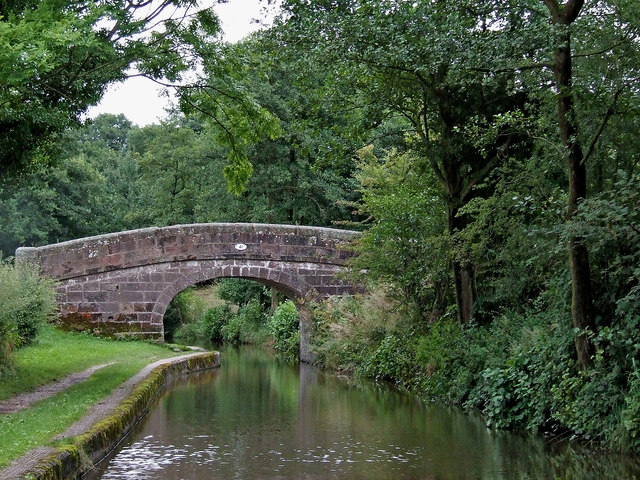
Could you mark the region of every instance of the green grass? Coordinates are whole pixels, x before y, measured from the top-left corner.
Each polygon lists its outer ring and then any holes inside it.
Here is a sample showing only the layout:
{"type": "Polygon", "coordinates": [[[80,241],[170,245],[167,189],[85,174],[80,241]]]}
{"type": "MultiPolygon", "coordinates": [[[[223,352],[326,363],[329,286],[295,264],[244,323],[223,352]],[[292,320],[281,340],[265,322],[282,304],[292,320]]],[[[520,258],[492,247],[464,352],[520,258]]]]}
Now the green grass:
{"type": "Polygon", "coordinates": [[[226,302],[218,296],[219,284],[213,284],[194,289],[194,294],[199,298],[203,300],[204,304],[207,309],[225,305],[226,302]]]}
{"type": "Polygon", "coordinates": [[[112,362],[116,363],[97,371],[88,379],[49,399],[41,401],[18,413],[0,415],[0,467],[5,466],[34,447],[49,444],[54,436],[62,432],[82,417],[89,407],[107,395],[116,387],[138,372],[146,365],[159,359],[177,355],[165,347],[142,342],[128,341],[114,341],[97,338],[84,334],[75,334],[62,332],[52,327],[46,327],[38,338],[37,344],[16,352],[14,359],[15,368],[12,374],[0,377],[0,399],[5,399],[20,392],[32,390],[38,386],[62,378],[71,373],[81,371],[98,364],[112,362]]]}

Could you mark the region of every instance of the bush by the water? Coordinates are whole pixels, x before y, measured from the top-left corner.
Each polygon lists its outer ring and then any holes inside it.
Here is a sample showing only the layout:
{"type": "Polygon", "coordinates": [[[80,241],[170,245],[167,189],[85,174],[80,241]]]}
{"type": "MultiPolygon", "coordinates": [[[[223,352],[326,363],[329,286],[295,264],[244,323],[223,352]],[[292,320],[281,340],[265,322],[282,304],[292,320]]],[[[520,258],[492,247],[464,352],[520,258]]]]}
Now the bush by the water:
{"type": "Polygon", "coordinates": [[[208,308],[195,288],[189,288],[178,294],[171,302],[165,315],[165,338],[175,338],[179,343],[209,345],[222,343],[231,345],[271,343],[281,358],[291,361],[298,359],[300,340],[298,313],[294,303],[288,300],[280,304],[270,316],[269,311],[272,297],[262,285],[250,281],[234,279],[225,279],[216,285],[215,295],[227,303],[208,308]]]}
{"type": "Polygon", "coordinates": [[[253,299],[239,309],[237,314],[231,316],[226,324],[221,329],[223,342],[234,345],[245,344],[259,344],[263,343],[266,337],[266,312],[265,308],[258,299],[253,299]]]}
{"type": "Polygon", "coordinates": [[[312,345],[319,366],[336,371],[341,371],[392,382],[426,398],[479,410],[484,414],[488,425],[500,428],[515,428],[573,437],[605,444],[614,449],[639,451],[640,447],[640,373],[636,360],[640,334],[621,325],[604,329],[593,339],[597,349],[594,366],[586,371],[579,368],[574,356],[573,331],[566,315],[559,312],[503,313],[487,325],[460,325],[456,318],[444,317],[436,322],[427,324],[411,318],[404,309],[378,290],[365,297],[329,301],[314,311],[314,331],[312,345]]]}
{"type": "Polygon", "coordinates": [[[279,305],[272,316],[268,319],[268,327],[269,333],[274,337],[274,347],[280,356],[286,360],[291,361],[298,359],[300,344],[299,319],[297,309],[292,301],[289,300],[279,305]]]}
{"type": "MultiPolygon", "coordinates": [[[[243,292],[237,296],[231,295],[232,298],[244,300],[250,298],[244,303],[239,305],[230,303],[227,289],[223,291],[227,303],[207,308],[205,303],[195,292],[194,288],[187,289],[176,296],[170,304],[165,315],[165,338],[170,327],[176,340],[183,343],[207,345],[225,343],[236,345],[243,343],[261,344],[268,333],[266,329],[267,307],[262,303],[259,294],[253,298],[245,296],[246,290],[244,284],[233,284],[232,292],[243,292]]],[[[217,290],[219,296],[221,289],[217,290]]]]}
{"type": "Polygon", "coordinates": [[[181,325],[175,336],[183,343],[196,344],[200,343],[205,345],[222,343],[223,339],[222,328],[229,323],[230,319],[234,315],[228,305],[223,305],[207,309],[198,317],[192,321],[181,325]]]}
{"type": "Polygon", "coordinates": [[[35,269],[24,267],[19,269],[7,262],[0,262],[0,373],[10,367],[12,352],[16,349],[30,344],[35,340],[41,326],[54,315],[56,303],[52,281],[39,276],[35,269]]]}

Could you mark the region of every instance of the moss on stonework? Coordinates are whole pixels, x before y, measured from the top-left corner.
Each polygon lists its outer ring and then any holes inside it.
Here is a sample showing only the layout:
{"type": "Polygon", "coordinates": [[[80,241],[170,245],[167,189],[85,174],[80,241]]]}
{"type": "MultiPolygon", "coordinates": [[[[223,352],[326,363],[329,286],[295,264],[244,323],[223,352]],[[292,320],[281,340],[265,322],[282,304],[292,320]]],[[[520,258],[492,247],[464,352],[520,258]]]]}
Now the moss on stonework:
{"type": "Polygon", "coordinates": [[[56,323],[62,330],[74,332],[89,332],[97,336],[110,337],[121,339],[138,339],[143,338],[162,340],[162,335],[161,331],[155,329],[161,326],[137,321],[135,314],[119,314],[115,320],[104,321],[101,313],[70,312],[60,316],[56,323]]]}

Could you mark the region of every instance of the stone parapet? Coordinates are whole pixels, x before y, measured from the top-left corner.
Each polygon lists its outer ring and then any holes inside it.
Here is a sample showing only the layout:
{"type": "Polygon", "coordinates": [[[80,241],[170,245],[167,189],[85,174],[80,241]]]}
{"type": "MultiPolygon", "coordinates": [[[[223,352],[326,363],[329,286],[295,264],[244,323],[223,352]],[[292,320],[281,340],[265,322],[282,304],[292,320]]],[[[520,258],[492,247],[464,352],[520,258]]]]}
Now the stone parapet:
{"type": "Polygon", "coordinates": [[[351,255],[347,246],[360,234],[352,231],[315,227],[265,224],[218,223],[214,224],[197,224],[147,228],[85,238],[34,248],[18,248],[15,259],[19,262],[30,262],[40,265],[44,273],[61,280],[158,263],[197,260],[259,260],[313,262],[343,266],[351,255]]]}

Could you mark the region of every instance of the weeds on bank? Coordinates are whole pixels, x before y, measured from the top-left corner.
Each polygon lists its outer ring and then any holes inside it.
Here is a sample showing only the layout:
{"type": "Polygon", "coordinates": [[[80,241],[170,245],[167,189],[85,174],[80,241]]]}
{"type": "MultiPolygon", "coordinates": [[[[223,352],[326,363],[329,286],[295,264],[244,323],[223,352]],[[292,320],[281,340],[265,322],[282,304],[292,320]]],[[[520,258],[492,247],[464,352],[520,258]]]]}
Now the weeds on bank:
{"type": "Polygon", "coordinates": [[[583,372],[575,362],[573,343],[574,333],[562,312],[504,312],[487,325],[460,325],[457,319],[445,316],[434,323],[414,318],[382,289],[358,298],[333,299],[315,309],[312,346],[320,367],[390,382],[410,390],[427,399],[479,410],[484,414],[488,426],[507,429],[519,429],[581,439],[618,451],[640,451],[640,376],[636,356],[639,333],[622,326],[604,329],[592,339],[596,349],[593,368],[583,372]]]}

